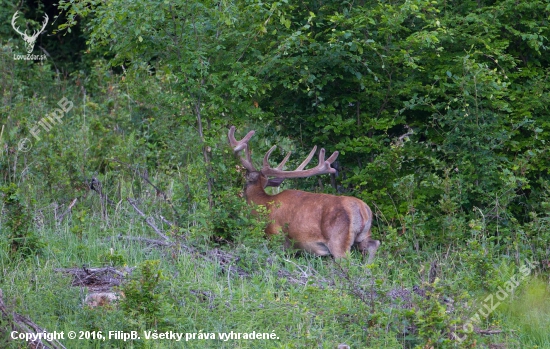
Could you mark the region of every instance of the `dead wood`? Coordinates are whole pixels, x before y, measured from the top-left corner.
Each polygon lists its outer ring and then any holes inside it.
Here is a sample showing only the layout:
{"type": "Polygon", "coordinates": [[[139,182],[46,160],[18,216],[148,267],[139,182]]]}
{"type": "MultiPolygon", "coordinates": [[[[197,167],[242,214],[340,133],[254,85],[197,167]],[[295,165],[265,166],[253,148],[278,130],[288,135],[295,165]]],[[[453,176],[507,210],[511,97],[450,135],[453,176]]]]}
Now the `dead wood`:
{"type": "Polygon", "coordinates": [[[148,217],[139,209],[134,201],[129,198],[127,198],[128,203],[129,202],[139,215],[145,218],[145,222],[151,227],[152,227],[155,232],[161,237],[165,240],[168,241],[170,240],[166,235],[161,232],[159,228],[155,225],[152,217],[148,217]]]}
{"type": "Polygon", "coordinates": [[[76,204],[77,198],[75,198],[70,204],[65,212],[60,215],[57,220],[57,222],[58,224],[62,222],[63,218],[71,211],[73,206],[76,204]]]}
{"type": "MultiPolygon", "coordinates": [[[[145,238],[146,237],[125,236],[119,235],[115,238],[119,239],[130,240],[143,242],[154,245],[163,246],[169,246],[173,245],[172,243],[155,239],[145,238]]],[[[109,240],[112,238],[106,238],[109,240]]]]}
{"type": "Polygon", "coordinates": [[[126,267],[121,270],[112,267],[90,268],[84,267],[79,268],[57,268],[53,271],[69,274],[73,276],[72,286],[86,287],[95,292],[104,292],[109,291],[116,286],[120,286],[128,274],[129,274],[136,268],[130,268],[126,267]]]}
{"type": "MultiPolygon", "coordinates": [[[[8,310],[4,302],[2,290],[0,288],[0,314],[2,319],[7,322],[9,328],[20,333],[32,333],[36,334],[43,333],[50,333],[39,326],[28,318],[13,311],[8,310]]],[[[39,349],[67,349],[56,339],[49,340],[44,338],[40,338],[29,342],[29,347],[39,349]]]]}
{"type": "Polygon", "coordinates": [[[160,216],[161,220],[165,223],[170,226],[174,226],[175,224],[169,221],[164,217],[161,214],[160,216]]]}
{"type": "Polygon", "coordinates": [[[291,272],[285,269],[282,269],[277,272],[277,276],[282,279],[286,279],[290,283],[298,285],[310,285],[318,287],[322,289],[326,288],[327,285],[333,286],[334,285],[333,281],[324,278],[320,276],[316,270],[312,267],[304,265],[299,265],[288,259],[283,259],[289,263],[294,264],[297,270],[293,272],[291,272]]]}
{"type": "Polygon", "coordinates": [[[492,330],[486,329],[488,330],[475,329],[475,333],[476,332],[480,334],[487,335],[493,335],[502,333],[505,331],[499,330],[492,330]]]}
{"type": "MultiPolygon", "coordinates": [[[[155,189],[157,197],[162,197],[169,205],[173,211],[177,221],[180,216],[179,212],[175,208],[173,203],[166,193],[150,181],[148,174],[147,169],[145,169],[142,174],[139,169],[135,167],[128,163],[123,162],[117,159],[110,159],[113,161],[124,166],[136,174],[144,181],[155,189]]],[[[161,216],[162,220],[164,218],[161,216]]],[[[169,225],[174,225],[170,223],[169,225]]]]}

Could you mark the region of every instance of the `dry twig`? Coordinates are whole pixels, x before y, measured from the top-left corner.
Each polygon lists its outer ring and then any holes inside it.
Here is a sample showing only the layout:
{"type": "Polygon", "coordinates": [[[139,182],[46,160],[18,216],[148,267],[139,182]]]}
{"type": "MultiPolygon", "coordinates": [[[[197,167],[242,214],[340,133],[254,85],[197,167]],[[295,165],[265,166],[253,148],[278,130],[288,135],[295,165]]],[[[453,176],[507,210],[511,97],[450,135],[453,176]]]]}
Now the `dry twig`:
{"type": "Polygon", "coordinates": [[[77,198],[75,198],[70,204],[65,212],[60,215],[57,220],[58,224],[62,222],[63,218],[71,211],[73,206],[76,204],[77,198]]]}
{"type": "MultiPolygon", "coordinates": [[[[139,169],[134,167],[130,164],[123,162],[117,159],[110,159],[113,161],[124,166],[125,166],[136,174],[148,184],[152,186],[156,191],[156,195],[163,198],[169,205],[173,211],[175,215],[177,221],[180,216],[179,212],[175,208],[173,203],[166,193],[163,191],[149,180],[149,177],[146,169],[141,173],[139,169]]],[[[170,225],[174,225],[171,222],[170,225]]]]}
{"type": "Polygon", "coordinates": [[[143,217],[148,225],[152,227],[155,232],[165,240],[168,241],[170,240],[167,236],[160,231],[158,227],[154,224],[153,219],[152,217],[147,217],[137,206],[134,201],[129,198],[127,198],[128,203],[129,202],[139,215],[143,217]]]}
{"type": "MultiPolygon", "coordinates": [[[[32,333],[37,334],[44,333],[48,333],[47,331],[36,324],[28,318],[15,312],[8,310],[4,302],[2,290],[0,288],[0,318],[6,321],[10,328],[20,333],[32,333]]],[[[40,338],[33,341],[29,341],[29,345],[33,348],[40,349],[67,349],[56,339],[49,340],[45,338],[40,338]]]]}
{"type": "Polygon", "coordinates": [[[164,246],[170,246],[173,244],[172,243],[165,241],[164,241],[153,239],[142,237],[126,236],[118,235],[117,238],[120,239],[139,241],[155,245],[164,246]]]}
{"type": "Polygon", "coordinates": [[[113,267],[90,268],[84,267],[80,267],[76,268],[57,268],[53,271],[69,274],[73,276],[72,286],[88,287],[90,289],[96,291],[110,291],[112,287],[121,285],[127,274],[129,274],[136,268],[125,268],[121,271],[113,267]]]}

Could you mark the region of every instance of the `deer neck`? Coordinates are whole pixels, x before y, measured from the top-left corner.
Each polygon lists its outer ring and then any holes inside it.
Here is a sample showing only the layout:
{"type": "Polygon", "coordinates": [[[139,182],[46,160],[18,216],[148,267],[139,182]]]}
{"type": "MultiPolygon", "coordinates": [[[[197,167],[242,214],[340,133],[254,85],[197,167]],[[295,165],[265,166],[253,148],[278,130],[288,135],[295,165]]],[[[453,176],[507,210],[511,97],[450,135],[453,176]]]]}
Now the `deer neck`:
{"type": "Polygon", "coordinates": [[[248,203],[252,202],[257,205],[262,205],[266,206],[269,202],[273,200],[272,196],[266,193],[263,187],[259,184],[250,184],[246,186],[245,191],[245,195],[248,203]]]}

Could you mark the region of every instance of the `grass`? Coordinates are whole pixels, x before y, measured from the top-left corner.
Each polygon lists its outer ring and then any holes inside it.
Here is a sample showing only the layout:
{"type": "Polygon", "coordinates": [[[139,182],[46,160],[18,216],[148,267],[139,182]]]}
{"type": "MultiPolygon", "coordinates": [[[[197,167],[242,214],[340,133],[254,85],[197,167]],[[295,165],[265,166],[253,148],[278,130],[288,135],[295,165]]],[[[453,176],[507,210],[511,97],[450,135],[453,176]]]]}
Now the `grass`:
{"type": "MultiPolygon", "coordinates": [[[[101,331],[105,336],[110,331],[141,331],[150,330],[195,333],[196,338],[185,343],[185,348],[333,348],[343,342],[354,348],[391,348],[412,347],[420,341],[420,335],[412,330],[420,325],[419,319],[437,322],[433,314],[425,311],[432,305],[442,304],[439,298],[429,301],[412,293],[409,301],[387,297],[386,292],[397,289],[411,290],[414,286],[427,287],[429,263],[435,256],[440,266],[440,294],[455,300],[453,314],[438,315],[444,320],[467,318],[474,307],[476,296],[482,297],[488,290],[463,288],[464,280],[473,278],[467,264],[461,264],[459,254],[439,255],[391,256],[382,248],[374,266],[368,269],[355,253],[339,266],[332,259],[290,255],[281,251],[275,243],[258,239],[253,245],[227,245],[222,248],[240,259],[229,265],[241,271],[241,277],[218,261],[204,258],[204,253],[188,253],[182,248],[157,248],[138,242],[115,239],[119,232],[153,238],[151,229],[135,216],[121,209],[111,215],[109,225],[96,214],[91,214],[84,222],[81,235],[74,233],[75,217],[56,227],[47,211],[39,231],[46,244],[42,255],[25,260],[9,260],[5,253],[0,260],[2,275],[0,286],[9,305],[50,331],[101,331]],[[91,309],[82,304],[87,290],[71,286],[71,279],[53,269],[64,267],[104,265],[105,257],[115,253],[126,265],[136,266],[145,261],[158,260],[162,275],[153,292],[160,298],[155,324],[147,324],[141,317],[123,312],[119,307],[91,309]],[[232,332],[241,334],[255,332],[276,334],[277,340],[219,339],[218,333],[232,332]],[[210,339],[198,339],[199,333],[210,339]],[[465,309],[461,304],[470,304],[471,308],[465,309]]],[[[508,300],[480,326],[495,327],[505,332],[490,336],[470,335],[480,348],[492,343],[504,344],[506,348],[549,348],[550,335],[547,331],[549,314],[548,285],[539,279],[529,278],[518,290],[517,294],[508,300]]],[[[103,341],[82,339],[62,341],[67,348],[180,348],[182,344],[173,340],[103,341]]],[[[204,242],[196,244],[198,250],[209,251],[213,245],[204,242]]],[[[83,206],[89,205],[93,209],[98,202],[91,198],[83,206]]],[[[9,342],[12,347],[19,347],[21,342],[9,342]]],[[[444,347],[461,347],[455,342],[444,347]]]]}
{"type": "MultiPolygon", "coordinates": [[[[367,267],[356,252],[338,265],[331,259],[283,252],[281,240],[263,240],[260,223],[230,225],[226,233],[234,236],[234,243],[218,245],[210,239],[208,207],[199,188],[205,188],[204,165],[194,160],[196,154],[190,146],[199,142],[195,137],[182,146],[178,134],[185,134],[181,129],[161,145],[142,156],[136,135],[107,132],[132,115],[132,110],[125,110],[127,95],[120,92],[115,76],[102,82],[110,87],[104,95],[96,91],[94,99],[83,106],[77,92],[72,92],[69,81],[51,81],[51,72],[45,68],[30,70],[9,66],[25,76],[0,81],[23,87],[28,80],[48,88],[28,100],[19,93],[7,98],[2,110],[8,117],[2,140],[8,147],[0,147],[2,182],[17,183],[23,193],[22,199],[33,217],[32,227],[46,244],[40,255],[19,259],[9,254],[5,228],[8,217],[0,215],[0,289],[9,308],[28,317],[48,331],[101,331],[105,337],[111,331],[145,331],[195,333],[196,338],[182,344],[173,340],[61,340],[68,348],[334,348],[341,342],[359,348],[550,348],[550,311],[548,273],[542,269],[522,282],[515,292],[477,326],[481,329],[495,329],[503,331],[492,335],[470,334],[464,342],[451,341],[450,333],[473,316],[483,300],[519,270],[511,256],[493,253],[491,245],[464,241],[448,248],[414,251],[409,235],[374,232],[382,244],[373,266],[367,267]],[[104,266],[108,261],[136,268],[134,302],[151,308],[149,313],[117,306],[91,309],[83,304],[88,290],[71,286],[71,278],[54,270],[58,268],[104,266]],[[107,159],[116,158],[133,164],[150,162],[163,169],[158,174],[150,173],[149,178],[179,204],[180,228],[171,231],[182,243],[193,247],[193,253],[182,246],[160,248],[140,242],[118,239],[119,235],[159,238],[123,198],[135,197],[146,214],[155,217],[159,226],[159,217],[172,211],[138,175],[126,173],[107,159]],[[61,127],[56,127],[27,153],[12,151],[21,138],[30,136],[19,123],[35,124],[63,95],[76,104],[61,127]],[[116,201],[104,218],[97,193],[90,191],[84,183],[93,176],[99,178],[108,197],[116,201]],[[242,334],[256,332],[277,334],[277,340],[218,339],[218,332],[242,334]],[[158,261],[159,280],[148,285],[138,276],[148,261],[158,261]],[[72,212],[58,225],[55,218],[76,195],[79,199],[72,212]],[[169,166],[155,152],[162,147],[173,147],[169,166]],[[434,260],[437,264],[436,280],[429,280],[434,260]],[[197,339],[205,334],[214,334],[215,339],[197,339]],[[212,252],[215,247],[222,250],[217,259],[212,252]],[[56,209],[58,202],[66,205],[56,209]]],[[[7,341],[9,324],[0,321],[0,348],[24,348],[22,341],[7,341]]],[[[155,110],[158,115],[172,115],[173,111],[155,110]]],[[[3,62],[16,65],[8,56],[3,62]]],[[[424,239],[429,240],[430,232],[423,232],[424,239]]],[[[224,179],[236,173],[219,175],[224,179]]],[[[243,206],[235,206],[232,213],[243,206]]]]}

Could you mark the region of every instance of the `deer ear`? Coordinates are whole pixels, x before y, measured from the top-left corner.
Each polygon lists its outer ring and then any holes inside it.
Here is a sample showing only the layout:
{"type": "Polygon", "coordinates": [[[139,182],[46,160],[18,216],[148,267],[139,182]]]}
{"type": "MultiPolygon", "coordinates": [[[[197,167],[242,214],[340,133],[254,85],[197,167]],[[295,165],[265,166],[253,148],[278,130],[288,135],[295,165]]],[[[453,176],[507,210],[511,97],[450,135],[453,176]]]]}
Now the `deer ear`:
{"type": "Polygon", "coordinates": [[[268,186],[275,187],[279,187],[281,185],[284,180],[284,178],[271,178],[273,179],[269,179],[266,185],[266,187],[270,187],[268,186]]]}

